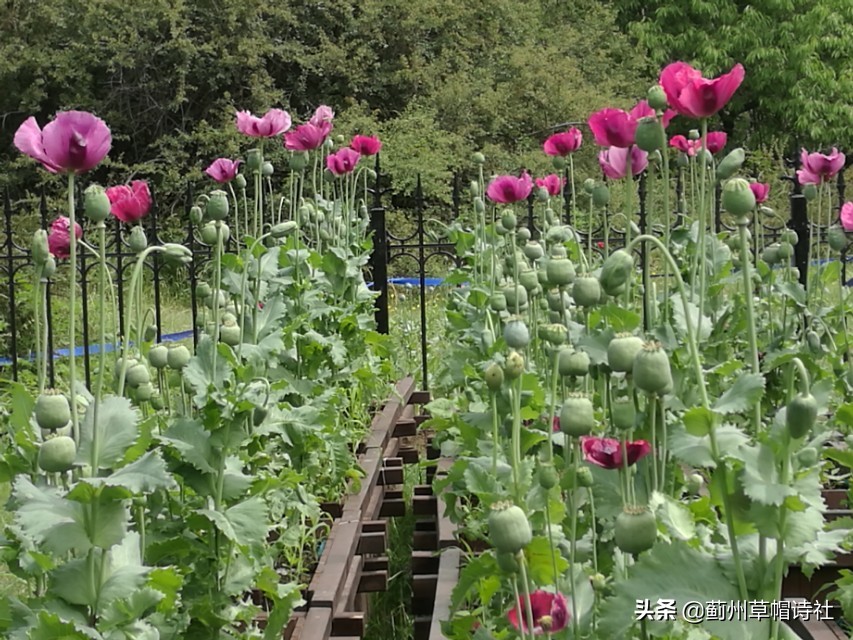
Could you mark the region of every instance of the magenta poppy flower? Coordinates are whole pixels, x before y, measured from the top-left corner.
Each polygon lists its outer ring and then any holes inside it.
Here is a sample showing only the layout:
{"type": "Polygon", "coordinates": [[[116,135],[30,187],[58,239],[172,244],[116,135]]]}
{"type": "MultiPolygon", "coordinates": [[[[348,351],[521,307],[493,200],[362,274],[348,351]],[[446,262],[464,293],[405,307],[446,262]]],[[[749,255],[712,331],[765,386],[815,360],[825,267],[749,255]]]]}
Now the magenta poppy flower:
{"type": "Polygon", "coordinates": [[[358,152],[350,148],[343,148],[334,154],[330,154],[326,159],[326,165],[328,170],[336,176],[339,176],[351,173],[357,164],[361,156],[358,152]]]}
{"type": "MultiPolygon", "coordinates": [[[[623,467],[622,446],[620,441],[612,438],[592,437],[581,437],[581,445],[585,460],[600,467],[607,469],[618,469],[623,467]]],[[[651,449],[649,442],[642,440],[625,443],[628,466],[632,465],[650,453],[651,449]]]]}
{"type": "MultiPolygon", "coordinates": [[[[620,179],[626,177],[627,171],[627,163],[629,150],[626,148],[612,146],[608,149],[602,150],[599,154],[599,164],[604,174],[611,179],[620,179]]],[[[636,176],[643,172],[646,168],[648,164],[648,154],[635,145],[630,148],[631,168],[631,173],[636,176]]]]}
{"type": "Polygon", "coordinates": [[[845,162],[845,154],[839,152],[834,146],[829,156],[818,152],[810,153],[805,149],[801,150],[801,164],[802,168],[797,171],[797,177],[800,184],[819,184],[824,181],[827,181],[834,177],[844,168],[845,162]]]}
{"type": "Polygon", "coordinates": [[[725,106],[744,79],[744,67],[737,63],[730,72],[714,79],[707,79],[702,76],[701,72],[684,62],[675,62],[665,67],[661,73],[659,80],[669,103],[679,115],[698,119],[713,116],[725,106]]]}
{"type": "Polygon", "coordinates": [[[90,113],[81,111],[58,112],[55,118],[40,130],[35,118],[31,116],[20,125],[14,136],[14,144],[19,151],[37,160],[51,173],[71,172],[81,174],[90,170],[102,161],[111,148],[111,133],[104,121],[90,113]]]}
{"type": "MultiPolygon", "coordinates": [[[[655,117],[657,112],[648,104],[647,100],[640,100],[631,110],[629,114],[634,121],[639,122],[640,119],[646,117],[655,117]]],[[[664,129],[667,127],[670,122],[677,114],[673,109],[667,109],[662,113],[661,122],[664,129]]]]}
{"type": "Polygon", "coordinates": [[[319,148],[325,141],[330,131],[330,126],[328,129],[323,125],[317,125],[309,123],[305,123],[296,127],[293,131],[286,133],[284,137],[284,145],[286,149],[294,151],[309,151],[319,148]]]}
{"type": "Polygon", "coordinates": [[[512,607],[507,613],[507,618],[516,630],[520,628],[526,633],[537,635],[556,633],[564,629],[570,620],[567,597],[560,593],[553,593],[542,590],[537,590],[529,594],[529,602],[534,628],[529,630],[527,619],[528,596],[519,595],[519,607],[512,607]],[[519,621],[518,612],[520,606],[522,616],[519,621]]]}
{"type": "Polygon", "coordinates": [[[770,189],[769,183],[762,183],[754,182],[749,185],[755,197],[756,203],[759,204],[764,203],[767,199],[769,195],[770,189]]]}
{"type": "Polygon", "coordinates": [[[240,111],[236,112],[236,125],[238,130],[242,133],[251,137],[274,137],[290,129],[292,123],[290,115],[286,111],[279,109],[270,109],[263,117],[259,118],[255,116],[249,111],[240,111]]]}
{"type": "Polygon", "coordinates": [[[707,147],[709,152],[715,155],[724,149],[727,142],[727,136],[726,132],[709,132],[707,135],[707,147]]]}
{"type": "Polygon", "coordinates": [[[493,179],[488,186],[486,192],[487,197],[494,202],[504,204],[508,204],[524,200],[529,196],[533,186],[533,181],[528,173],[524,172],[521,177],[510,176],[510,175],[499,176],[493,179]]]}
{"type": "Polygon", "coordinates": [[[853,202],[847,202],[841,207],[840,216],[840,221],[843,229],[847,232],[853,232],[853,202]]]}
{"type": "Polygon", "coordinates": [[[606,147],[620,147],[625,148],[630,147],[634,142],[637,122],[627,111],[608,107],[592,114],[587,121],[592,131],[596,144],[606,147]]]}
{"type": "Polygon", "coordinates": [[[349,146],[363,156],[374,156],[381,150],[382,144],[378,137],[372,136],[355,135],[349,146]]]}
{"type": "Polygon", "coordinates": [[[691,140],[682,135],[676,135],[671,138],[669,143],[671,147],[675,148],[693,158],[701,147],[701,140],[691,140]]]}
{"type": "MultiPolygon", "coordinates": [[[[48,236],[48,247],[51,254],[57,258],[68,258],[70,254],[70,218],[61,216],[52,223],[48,236]]],[[[75,235],[78,240],[82,237],[82,228],[79,224],[75,222],[75,235]]]]}
{"type": "Polygon", "coordinates": [[[227,183],[231,181],[236,177],[241,160],[233,161],[226,158],[219,158],[213,162],[210,166],[205,169],[205,173],[217,182],[222,183],[227,183]]]}
{"type": "MultiPolygon", "coordinates": [[[[326,105],[320,105],[315,111],[309,121],[309,123],[319,127],[326,125],[330,125],[334,118],[335,114],[332,108],[326,105]]],[[[329,127],[330,131],[331,127],[329,127]]]]}
{"type": "Polygon", "coordinates": [[[550,174],[542,178],[537,178],[535,181],[536,185],[541,188],[545,188],[550,196],[556,196],[560,194],[562,188],[565,184],[565,179],[555,174],[550,174]]]}
{"type": "Polygon", "coordinates": [[[111,214],[126,223],[135,223],[146,215],[149,211],[152,203],[148,184],[141,180],[137,180],[128,185],[121,185],[107,188],[106,193],[111,204],[111,214]]]}
{"type": "Polygon", "coordinates": [[[543,145],[544,154],[551,156],[559,156],[564,157],[576,151],[581,147],[582,141],[582,132],[577,128],[572,126],[568,131],[555,134],[546,139],[543,145]]]}

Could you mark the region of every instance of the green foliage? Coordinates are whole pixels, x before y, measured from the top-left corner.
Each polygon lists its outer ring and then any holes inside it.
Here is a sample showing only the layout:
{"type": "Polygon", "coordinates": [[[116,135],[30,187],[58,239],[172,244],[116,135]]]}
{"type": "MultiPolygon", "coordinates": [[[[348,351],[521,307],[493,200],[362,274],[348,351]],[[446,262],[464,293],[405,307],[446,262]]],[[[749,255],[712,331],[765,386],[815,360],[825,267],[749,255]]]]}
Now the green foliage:
{"type": "Polygon", "coordinates": [[[663,0],[616,0],[620,25],[648,50],[654,63],[662,65],[674,60],[683,60],[696,64],[708,77],[727,70],[740,61],[746,69],[746,79],[722,117],[725,129],[758,144],[769,144],[775,141],[790,145],[817,145],[835,144],[848,147],[852,141],[849,125],[853,112],[853,79],[849,72],[849,61],[853,52],[853,5],[846,0],[762,0],[746,3],[735,0],[690,0],[682,2],[663,0]],[[736,122],[736,114],[747,115],[736,122]]]}

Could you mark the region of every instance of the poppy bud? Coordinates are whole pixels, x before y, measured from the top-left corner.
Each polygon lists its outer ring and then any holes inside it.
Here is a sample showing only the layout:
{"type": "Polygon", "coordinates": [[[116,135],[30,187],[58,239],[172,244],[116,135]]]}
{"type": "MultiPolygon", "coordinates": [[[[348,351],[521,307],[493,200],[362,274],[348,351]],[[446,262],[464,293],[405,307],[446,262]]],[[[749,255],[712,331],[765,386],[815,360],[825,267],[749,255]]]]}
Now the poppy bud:
{"type": "Polygon", "coordinates": [[[658,149],[648,154],[648,162],[653,165],[657,165],[662,161],[662,157],[661,150],[658,149]]]}
{"type": "Polygon", "coordinates": [[[485,157],[483,153],[480,152],[476,152],[471,155],[471,160],[474,164],[481,165],[485,164],[485,157]]]}
{"type": "Polygon", "coordinates": [[[604,183],[599,183],[594,188],[592,194],[592,200],[595,205],[602,207],[610,203],[610,194],[609,189],[604,183]]]}
{"type": "Polygon", "coordinates": [[[297,226],[295,221],[287,221],[273,226],[270,232],[272,237],[278,239],[290,234],[295,230],[297,226]]]}
{"type": "Polygon", "coordinates": [[[688,138],[692,141],[696,141],[700,139],[701,135],[699,131],[695,129],[691,129],[688,133],[688,138]]]}
{"type": "Polygon", "coordinates": [[[552,165],[556,170],[560,171],[564,170],[568,166],[567,162],[565,158],[561,156],[552,156],[552,165]]]}
{"type": "Polygon", "coordinates": [[[197,225],[201,223],[203,219],[203,214],[201,208],[197,206],[192,206],[189,213],[191,224],[197,225]]]}
{"type": "Polygon", "coordinates": [[[595,180],[591,178],[587,178],[583,184],[583,189],[587,194],[592,194],[595,186],[595,180]]]}
{"type": "Polygon", "coordinates": [[[658,111],[664,111],[668,106],[666,95],[661,85],[657,84],[650,88],[647,94],[647,101],[650,107],[658,111]]]}
{"type": "Polygon", "coordinates": [[[735,174],[741,167],[745,160],[745,151],[741,148],[736,148],[727,155],[718,165],[716,174],[719,181],[726,180],[735,174]]]}
{"type": "Polygon", "coordinates": [[[33,262],[37,265],[44,265],[47,260],[51,255],[49,249],[47,232],[43,229],[39,229],[34,233],[31,248],[33,262]]]}
{"type": "Polygon", "coordinates": [[[544,187],[539,187],[537,191],[536,196],[537,200],[541,202],[547,202],[550,196],[546,188],[544,187]]]}
{"type": "Polygon", "coordinates": [[[262,174],[264,177],[268,177],[272,176],[274,172],[274,168],[271,162],[263,162],[262,169],[262,174]]]}
{"type": "Polygon", "coordinates": [[[655,117],[645,117],[640,119],[636,129],[635,138],[636,143],[639,148],[647,152],[655,151],[660,149],[664,138],[664,134],[662,125],[655,117]]]}
{"type": "Polygon", "coordinates": [[[92,184],[84,191],[84,211],[86,216],[93,222],[102,222],[109,216],[111,208],[111,203],[102,186],[92,184]]]}
{"type": "Polygon", "coordinates": [[[263,163],[261,152],[259,149],[252,149],[248,151],[247,157],[246,164],[249,169],[253,171],[260,171],[262,167],[262,161],[263,163]]]}
{"type": "Polygon", "coordinates": [[[687,155],[683,153],[679,153],[676,159],[676,163],[677,167],[683,169],[689,167],[689,160],[687,155]]]}
{"type": "Polygon", "coordinates": [[[803,186],[802,191],[803,195],[808,202],[816,198],[818,194],[817,187],[815,184],[807,184],[803,186]]]}
{"type": "Polygon", "coordinates": [[[241,174],[239,174],[235,177],[234,181],[236,185],[239,189],[245,189],[247,185],[246,177],[241,174]]]}
{"type": "Polygon", "coordinates": [[[323,147],[328,150],[330,150],[334,148],[334,142],[331,138],[327,138],[323,143],[323,147]]]}
{"type": "Polygon", "coordinates": [[[366,174],[368,179],[374,182],[377,178],[377,174],[375,170],[373,169],[367,169],[366,174]]]}
{"type": "Polygon", "coordinates": [[[167,259],[178,262],[182,264],[189,264],[192,260],[192,252],[186,247],[182,245],[174,243],[166,243],[163,245],[164,253],[167,259]]]}
{"type": "Polygon", "coordinates": [[[474,208],[476,213],[480,214],[485,211],[485,203],[481,197],[476,197],[474,201],[474,208]]]}
{"type": "Polygon", "coordinates": [[[210,193],[205,212],[208,220],[223,220],[227,217],[229,210],[229,204],[226,193],[221,190],[215,190],[210,193]]]}
{"type": "Polygon", "coordinates": [[[470,190],[472,195],[475,196],[479,196],[481,195],[479,182],[476,180],[472,180],[470,183],[470,190]]]}
{"type": "Polygon", "coordinates": [[[288,158],[288,165],[291,170],[296,171],[302,171],[308,166],[309,160],[309,154],[306,152],[295,152],[288,158]]]}
{"type": "Polygon", "coordinates": [[[742,178],[732,178],[725,183],[721,198],[721,203],[724,209],[739,219],[737,224],[743,224],[743,220],[747,220],[747,216],[754,210],[756,204],[754,192],[751,189],[748,181],[742,178]]]}
{"type": "Polygon", "coordinates": [[[146,234],[140,225],[136,225],[132,229],[128,240],[128,244],[131,250],[137,253],[144,251],[148,246],[146,234]]]}
{"type": "Polygon", "coordinates": [[[707,167],[714,167],[714,159],[713,155],[710,151],[706,149],[702,149],[699,153],[701,158],[704,162],[707,167]]]}

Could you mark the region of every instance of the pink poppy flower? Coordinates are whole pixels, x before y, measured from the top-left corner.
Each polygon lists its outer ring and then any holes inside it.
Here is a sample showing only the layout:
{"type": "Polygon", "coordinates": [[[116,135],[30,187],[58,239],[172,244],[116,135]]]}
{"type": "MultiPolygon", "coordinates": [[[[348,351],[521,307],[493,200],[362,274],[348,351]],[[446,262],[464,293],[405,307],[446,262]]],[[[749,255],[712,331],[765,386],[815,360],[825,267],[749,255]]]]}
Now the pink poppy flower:
{"type": "MultiPolygon", "coordinates": [[[[581,445],[585,460],[600,467],[607,469],[618,469],[623,467],[622,446],[620,441],[612,438],[592,437],[581,437],[581,445]]],[[[634,464],[651,452],[651,447],[647,441],[638,440],[625,443],[627,462],[629,466],[634,464]]]]}
{"type": "MultiPolygon", "coordinates": [[[[48,247],[50,252],[54,257],[64,259],[69,257],[70,253],[70,218],[61,216],[52,223],[51,228],[48,234],[48,247]]],[[[79,224],[75,222],[75,237],[79,240],[82,236],[82,228],[79,224]]]]}
{"type": "Polygon", "coordinates": [[[671,147],[675,148],[693,158],[701,147],[701,140],[691,140],[682,135],[676,135],[671,138],[669,143],[671,147]]]}
{"type": "Polygon", "coordinates": [[[533,630],[528,627],[527,616],[528,598],[524,595],[519,595],[519,606],[522,614],[520,621],[518,615],[518,607],[512,607],[507,613],[507,618],[514,628],[521,629],[526,633],[538,635],[557,633],[566,627],[570,619],[567,597],[560,593],[554,593],[541,590],[537,590],[529,594],[529,602],[533,623],[533,630]]]}
{"type": "Polygon", "coordinates": [[[328,170],[336,176],[348,174],[352,172],[360,159],[360,154],[356,151],[350,148],[343,148],[334,154],[330,154],[326,159],[326,165],[328,170]]]}
{"type": "Polygon", "coordinates": [[[810,184],[819,184],[824,181],[827,181],[836,176],[844,167],[846,158],[844,154],[839,152],[837,148],[833,147],[831,153],[827,155],[818,152],[810,153],[804,148],[801,152],[801,166],[803,167],[796,172],[798,180],[801,185],[810,184]]]}
{"type": "Polygon", "coordinates": [[[711,132],[707,133],[707,147],[709,152],[715,155],[724,149],[727,142],[727,136],[726,132],[720,132],[711,132]]]}
{"type": "Polygon", "coordinates": [[[618,147],[627,148],[634,143],[637,122],[627,111],[608,107],[592,114],[587,121],[592,131],[596,144],[606,147],[618,147]]]}
{"type": "Polygon", "coordinates": [[[40,130],[35,117],[30,117],[21,124],[14,135],[14,144],[18,150],[40,162],[51,173],[71,172],[81,174],[90,170],[100,163],[111,149],[111,133],[104,121],[90,113],[81,111],[58,112],[55,118],[40,130]]]}
{"type": "Polygon", "coordinates": [[[535,181],[536,185],[541,188],[545,188],[550,196],[556,196],[560,194],[562,188],[565,184],[565,179],[555,174],[550,174],[542,178],[537,178],[535,181]]]}
{"type": "Polygon", "coordinates": [[[582,134],[580,130],[575,127],[573,127],[567,131],[555,134],[546,139],[543,145],[544,154],[551,156],[559,156],[564,157],[576,151],[581,147],[582,141],[582,134]]]}
{"type": "Polygon", "coordinates": [[[149,212],[152,203],[148,185],[145,181],[137,180],[128,185],[121,185],[107,188],[106,193],[111,204],[111,214],[126,223],[134,223],[141,219],[149,212]]]}
{"type": "Polygon", "coordinates": [[[355,135],[349,146],[363,156],[374,156],[381,150],[382,144],[378,137],[372,136],[355,135]]]}
{"type": "Polygon", "coordinates": [[[524,200],[527,198],[532,190],[533,182],[529,174],[525,171],[521,177],[510,176],[510,175],[499,176],[492,180],[488,186],[486,192],[487,197],[494,202],[504,204],[508,204],[524,200]]]}
{"type": "Polygon", "coordinates": [[[750,187],[755,197],[756,203],[759,204],[764,203],[767,199],[769,195],[770,189],[769,183],[762,183],[754,182],[750,183],[750,187]]]}
{"type": "Polygon", "coordinates": [[[330,124],[334,118],[335,114],[332,108],[326,105],[320,105],[315,111],[312,117],[310,118],[309,123],[319,127],[330,124]]]}
{"type": "Polygon", "coordinates": [[[841,208],[840,215],[840,219],[842,227],[846,232],[853,232],[853,202],[846,202],[841,208]]]}
{"type": "Polygon", "coordinates": [[[744,67],[737,63],[730,72],[714,79],[707,79],[702,76],[701,72],[684,62],[676,62],[665,67],[661,73],[659,82],[664,90],[669,104],[682,116],[699,119],[713,116],[727,104],[744,79],[744,67]]]}
{"type": "MultiPolygon", "coordinates": [[[[639,122],[640,119],[646,117],[655,117],[657,112],[648,104],[647,100],[640,100],[631,110],[629,114],[634,121],[639,122]]],[[[665,130],[670,122],[677,114],[673,109],[666,109],[663,113],[661,119],[662,126],[663,126],[665,130]]]]}
{"type": "Polygon", "coordinates": [[[331,125],[317,125],[310,123],[306,123],[296,127],[293,131],[286,133],[284,137],[284,145],[286,149],[294,151],[309,151],[319,148],[325,141],[331,129],[331,125]]]}
{"type": "Polygon", "coordinates": [[[255,116],[249,111],[240,111],[236,112],[236,125],[238,130],[242,133],[251,137],[274,137],[290,129],[292,123],[290,115],[286,111],[279,109],[270,109],[263,117],[259,118],[255,116]]]}
{"type": "Polygon", "coordinates": [[[205,169],[205,173],[217,182],[222,183],[227,183],[231,181],[236,177],[241,160],[233,161],[226,158],[219,158],[213,162],[210,166],[205,169]]]}
{"type": "MultiPolygon", "coordinates": [[[[620,179],[626,177],[627,169],[627,163],[629,150],[626,148],[612,146],[608,149],[602,150],[599,154],[599,164],[604,174],[611,179],[620,179]]],[[[648,154],[635,145],[630,148],[631,168],[631,173],[636,176],[643,172],[646,168],[648,164],[648,154]]]]}

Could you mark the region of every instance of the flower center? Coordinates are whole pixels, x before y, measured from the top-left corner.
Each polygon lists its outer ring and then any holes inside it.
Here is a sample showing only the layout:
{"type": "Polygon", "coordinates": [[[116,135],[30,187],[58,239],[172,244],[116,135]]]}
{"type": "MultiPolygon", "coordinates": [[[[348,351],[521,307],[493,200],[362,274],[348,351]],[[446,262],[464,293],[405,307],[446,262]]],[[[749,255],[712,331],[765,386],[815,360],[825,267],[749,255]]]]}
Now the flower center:
{"type": "Polygon", "coordinates": [[[85,163],[87,142],[86,138],[81,133],[74,131],[69,141],[69,155],[70,165],[74,168],[78,168],[83,167],[85,163]]]}
{"type": "Polygon", "coordinates": [[[538,621],[540,626],[545,632],[549,632],[553,627],[553,620],[552,616],[548,615],[543,615],[545,616],[540,617],[538,621]]]}

